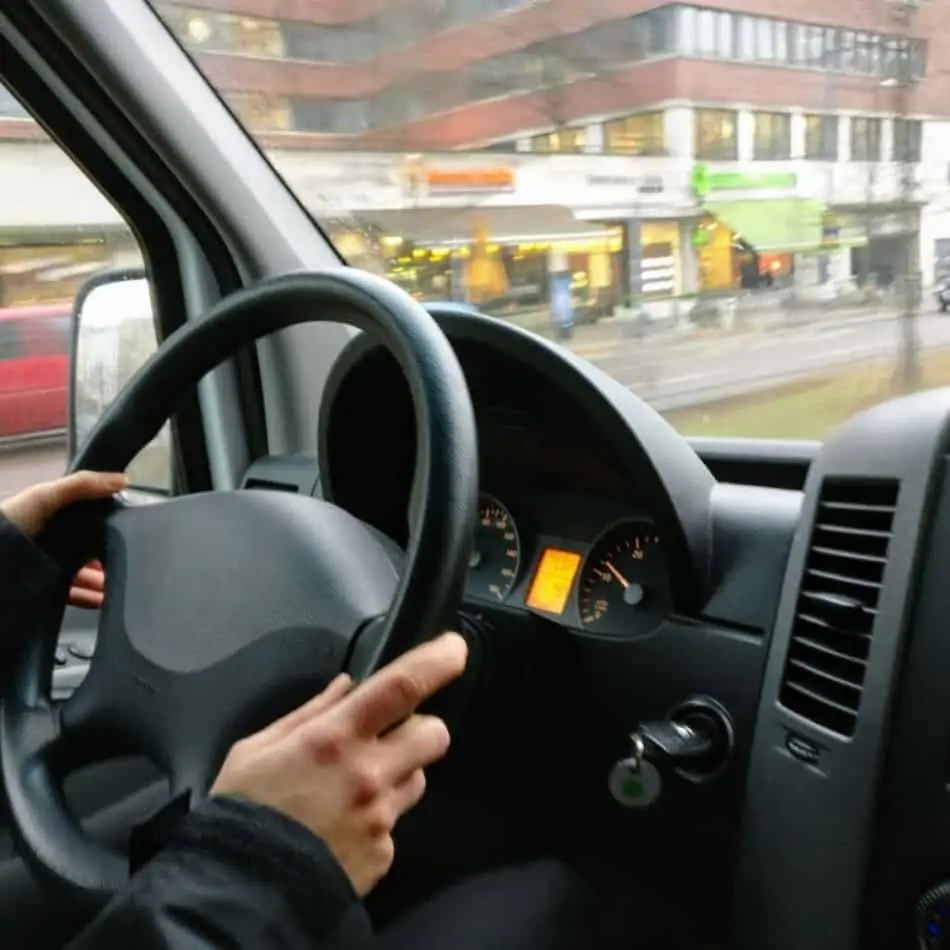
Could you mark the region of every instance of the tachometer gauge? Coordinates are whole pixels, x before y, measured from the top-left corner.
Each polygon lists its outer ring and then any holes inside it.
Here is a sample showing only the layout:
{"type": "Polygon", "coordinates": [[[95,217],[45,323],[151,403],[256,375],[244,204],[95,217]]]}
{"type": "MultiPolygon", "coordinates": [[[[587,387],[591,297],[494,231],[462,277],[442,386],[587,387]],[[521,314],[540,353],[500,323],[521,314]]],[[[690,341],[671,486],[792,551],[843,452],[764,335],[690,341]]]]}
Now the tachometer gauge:
{"type": "Polygon", "coordinates": [[[644,521],[624,521],[611,527],[594,543],[583,565],[578,586],[578,608],[582,627],[590,632],[622,636],[650,632],[670,610],[670,595],[669,580],[659,538],[654,527],[644,521]]]}
{"type": "Polygon", "coordinates": [[[481,494],[479,498],[479,510],[473,549],[470,555],[468,580],[466,588],[467,596],[503,602],[514,586],[519,573],[521,557],[520,541],[516,525],[508,509],[493,496],[481,494]]]}

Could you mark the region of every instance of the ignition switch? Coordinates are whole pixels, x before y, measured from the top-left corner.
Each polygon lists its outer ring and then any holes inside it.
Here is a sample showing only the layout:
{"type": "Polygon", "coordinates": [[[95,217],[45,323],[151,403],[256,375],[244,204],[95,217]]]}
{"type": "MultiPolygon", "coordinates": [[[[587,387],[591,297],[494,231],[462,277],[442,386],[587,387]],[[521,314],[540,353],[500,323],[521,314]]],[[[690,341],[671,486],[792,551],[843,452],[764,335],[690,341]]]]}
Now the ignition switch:
{"type": "Polygon", "coordinates": [[[667,719],[641,723],[631,737],[631,752],[627,757],[618,761],[611,770],[608,783],[612,795],[618,803],[631,808],[643,808],[653,804],[659,797],[663,785],[659,767],[666,765],[682,778],[693,783],[705,783],[718,777],[726,770],[734,745],[734,733],[731,719],[722,705],[707,697],[692,697],[674,708],[667,719]]]}

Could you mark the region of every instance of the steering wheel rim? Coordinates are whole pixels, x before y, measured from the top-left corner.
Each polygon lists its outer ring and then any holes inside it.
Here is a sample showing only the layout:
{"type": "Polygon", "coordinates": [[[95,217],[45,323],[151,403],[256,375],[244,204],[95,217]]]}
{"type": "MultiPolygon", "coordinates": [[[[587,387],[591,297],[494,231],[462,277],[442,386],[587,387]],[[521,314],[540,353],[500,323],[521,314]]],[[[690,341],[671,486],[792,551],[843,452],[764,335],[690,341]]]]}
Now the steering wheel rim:
{"type": "MultiPolygon", "coordinates": [[[[173,671],[182,685],[186,679],[168,658],[157,674],[152,645],[136,639],[123,614],[136,613],[124,584],[159,584],[125,555],[139,536],[153,534],[160,544],[173,545],[185,562],[190,554],[181,543],[184,521],[218,525],[243,516],[257,524],[255,542],[266,549],[267,537],[281,550],[266,518],[275,518],[296,548],[316,552],[322,558],[314,569],[333,590],[319,592],[341,623],[339,650],[319,648],[296,630],[297,667],[315,654],[354,657],[354,641],[371,625],[379,638],[360,674],[384,664],[413,643],[442,631],[462,593],[477,508],[477,446],[474,414],[463,372],[448,341],[431,316],[407,294],[388,281],[361,271],[344,268],[323,272],[298,273],[268,280],[223,299],[199,320],[187,323],[161,345],[103,414],[69,469],[121,470],[156,436],[188,390],[211,370],[245,346],[280,329],[307,322],[346,323],[377,334],[400,363],[412,393],[418,432],[417,461],[422,501],[411,514],[410,543],[400,577],[392,566],[398,555],[362,523],[324,502],[272,492],[209,492],[142,508],[124,507],[119,501],[74,508],[55,519],[41,540],[70,572],[91,555],[103,556],[110,579],[100,624],[99,647],[85,682],[62,707],[49,700],[52,662],[66,598],[66,589],[35,618],[35,628],[10,681],[0,712],[3,774],[18,845],[25,859],[45,880],[77,902],[100,906],[127,882],[126,859],[90,839],[68,812],[60,782],[66,767],[90,760],[74,754],[71,745],[119,728],[115,723],[104,729],[102,709],[90,713],[95,682],[123,683],[117,695],[142,695],[126,687],[135,679],[170,697],[173,671]],[[354,568],[375,565],[379,577],[389,569],[390,577],[343,594],[354,568]],[[352,546],[348,573],[324,558],[329,537],[352,546]],[[98,654],[119,640],[108,660],[98,654]],[[388,611],[372,614],[390,596],[388,611]],[[299,524],[310,517],[307,534],[299,524]],[[104,644],[106,622],[112,625],[104,644]]],[[[192,685],[218,669],[239,667],[232,657],[255,652],[263,638],[191,676],[192,685]]],[[[112,717],[118,708],[115,696],[104,707],[112,717]]],[[[321,681],[340,671],[320,668],[321,681]]],[[[140,730],[148,720],[128,714],[140,730]]],[[[304,595],[299,583],[287,597],[304,595]]],[[[123,753],[120,742],[109,751],[123,753]]]]}

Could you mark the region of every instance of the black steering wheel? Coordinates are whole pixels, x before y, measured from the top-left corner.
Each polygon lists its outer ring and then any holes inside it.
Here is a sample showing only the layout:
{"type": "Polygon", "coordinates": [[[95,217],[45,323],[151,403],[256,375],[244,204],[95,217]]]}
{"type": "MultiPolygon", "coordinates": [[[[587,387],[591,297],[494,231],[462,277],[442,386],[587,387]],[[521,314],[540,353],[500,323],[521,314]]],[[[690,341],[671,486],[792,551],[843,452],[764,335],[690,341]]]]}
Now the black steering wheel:
{"type": "Polygon", "coordinates": [[[346,323],[376,334],[398,359],[411,389],[417,425],[421,500],[411,516],[410,545],[405,554],[373,528],[326,501],[279,491],[211,492],[185,496],[158,505],[128,506],[118,500],[71,509],[57,518],[42,540],[70,571],[94,555],[103,560],[108,580],[94,661],[84,682],[63,705],[49,699],[52,663],[67,592],[44,612],[4,696],[0,721],[3,776],[20,849],[37,872],[74,899],[98,906],[128,882],[127,859],[90,838],[67,810],[61,777],[77,765],[124,754],[144,754],[167,774],[173,795],[206,793],[232,741],[319,691],[344,668],[361,676],[444,628],[462,593],[477,507],[477,448],[474,415],[465,380],[452,348],[430,315],[406,293],[382,278],[346,268],[285,276],[234,294],[168,338],[103,415],[70,469],[122,470],[155,437],[187,391],[214,367],[260,337],[292,325],[317,321],[346,323]]]}

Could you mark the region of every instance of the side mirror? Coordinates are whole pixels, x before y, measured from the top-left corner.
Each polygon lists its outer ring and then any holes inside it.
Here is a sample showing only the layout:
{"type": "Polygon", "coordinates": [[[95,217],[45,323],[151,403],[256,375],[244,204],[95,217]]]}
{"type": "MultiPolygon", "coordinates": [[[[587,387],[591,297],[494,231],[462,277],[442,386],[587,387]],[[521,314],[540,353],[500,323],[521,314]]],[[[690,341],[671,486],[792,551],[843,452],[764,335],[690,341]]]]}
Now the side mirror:
{"type": "MultiPolygon", "coordinates": [[[[69,387],[68,448],[70,459],[88,437],[103,411],[116,397],[131,377],[158,347],[149,280],[141,268],[111,270],[95,275],[82,286],[75,300],[73,314],[69,387]]],[[[171,494],[173,478],[171,428],[167,423],[156,438],[142,450],[126,471],[133,488],[150,493],[171,494]]]]}

